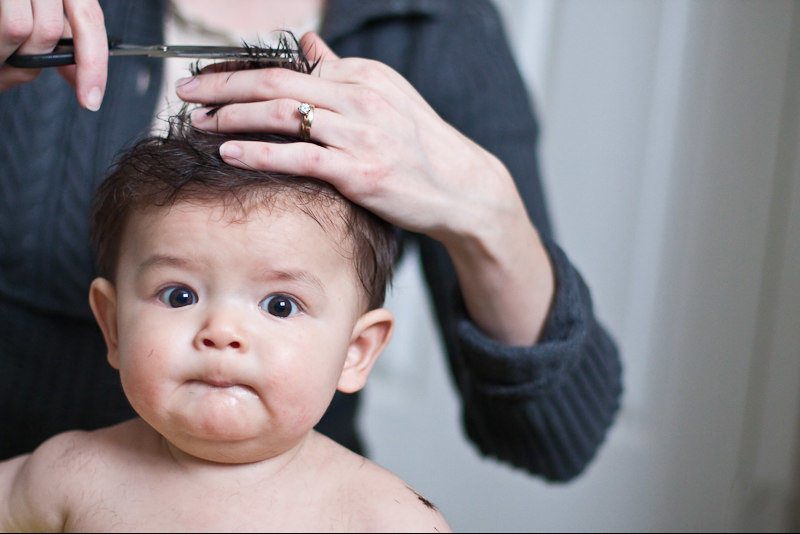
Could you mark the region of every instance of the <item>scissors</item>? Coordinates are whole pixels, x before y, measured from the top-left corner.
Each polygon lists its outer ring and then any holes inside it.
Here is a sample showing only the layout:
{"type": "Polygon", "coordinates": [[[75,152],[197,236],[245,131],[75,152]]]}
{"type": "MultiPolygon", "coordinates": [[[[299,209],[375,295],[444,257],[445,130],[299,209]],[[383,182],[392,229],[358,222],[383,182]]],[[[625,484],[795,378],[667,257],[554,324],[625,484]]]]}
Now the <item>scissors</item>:
{"type": "MultiPolygon", "coordinates": [[[[248,46],[237,47],[213,46],[176,46],[160,45],[142,46],[123,43],[115,39],[108,39],[109,56],[140,56],[166,58],[222,59],[272,61],[279,63],[296,61],[291,50],[281,46],[276,48],[248,46]]],[[[69,38],[59,39],[57,46],[52,52],[44,54],[26,55],[14,54],[7,58],[5,63],[13,67],[22,68],[37,68],[54,67],[75,64],[75,53],[73,39],[69,38]]]]}

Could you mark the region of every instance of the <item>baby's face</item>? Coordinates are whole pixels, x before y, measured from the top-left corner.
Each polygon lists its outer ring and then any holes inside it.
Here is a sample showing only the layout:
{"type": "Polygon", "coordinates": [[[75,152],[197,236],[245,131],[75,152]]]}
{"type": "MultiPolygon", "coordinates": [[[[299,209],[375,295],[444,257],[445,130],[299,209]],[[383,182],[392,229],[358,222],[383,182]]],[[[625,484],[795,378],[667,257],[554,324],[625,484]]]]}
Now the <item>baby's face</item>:
{"type": "Polygon", "coordinates": [[[320,419],[337,388],[364,303],[346,243],[339,245],[337,232],[328,233],[310,217],[294,209],[252,210],[244,221],[232,222],[222,208],[180,203],[171,208],[131,217],[123,239],[116,283],[117,348],[108,350],[112,366],[119,367],[123,388],[139,415],[182,451],[214,461],[239,462],[274,456],[296,445],[320,419]]]}

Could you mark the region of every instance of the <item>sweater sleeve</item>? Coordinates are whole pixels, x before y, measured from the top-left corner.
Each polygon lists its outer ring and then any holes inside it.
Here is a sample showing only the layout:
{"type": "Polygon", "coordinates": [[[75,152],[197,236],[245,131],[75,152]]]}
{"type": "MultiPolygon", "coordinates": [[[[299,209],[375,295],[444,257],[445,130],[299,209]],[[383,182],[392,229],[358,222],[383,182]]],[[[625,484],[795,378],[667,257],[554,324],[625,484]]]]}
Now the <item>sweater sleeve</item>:
{"type": "Polygon", "coordinates": [[[483,454],[497,458],[553,481],[566,481],[580,474],[597,452],[617,412],[622,389],[620,360],[615,344],[596,319],[588,289],[576,269],[553,240],[536,159],[537,127],[525,88],[510,53],[497,13],[487,1],[461,2],[456,24],[441,42],[443,56],[457,58],[439,71],[455,89],[448,100],[454,104],[437,107],[444,119],[501,160],[514,178],[519,192],[551,258],[556,277],[556,293],[541,339],[536,345],[528,347],[508,346],[489,338],[472,321],[465,310],[452,264],[442,245],[425,237],[419,237],[423,268],[443,336],[454,381],[462,400],[462,418],[467,434],[483,454]]]}

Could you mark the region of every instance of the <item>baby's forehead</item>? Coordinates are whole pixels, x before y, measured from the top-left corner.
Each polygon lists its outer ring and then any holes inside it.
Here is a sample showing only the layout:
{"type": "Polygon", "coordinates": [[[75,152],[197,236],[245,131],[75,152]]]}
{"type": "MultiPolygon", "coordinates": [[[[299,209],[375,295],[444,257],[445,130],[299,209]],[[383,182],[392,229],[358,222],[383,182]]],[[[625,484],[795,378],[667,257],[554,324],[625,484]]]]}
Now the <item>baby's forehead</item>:
{"type": "Polygon", "coordinates": [[[134,248],[130,252],[135,255],[148,254],[153,250],[176,250],[229,249],[240,255],[278,254],[329,263],[328,267],[354,269],[355,244],[348,232],[346,216],[341,207],[334,204],[325,205],[282,198],[269,203],[215,202],[207,200],[182,200],[168,206],[149,206],[132,212],[123,236],[123,248],[134,248]],[[231,243],[239,243],[240,247],[231,247],[231,243]]]}

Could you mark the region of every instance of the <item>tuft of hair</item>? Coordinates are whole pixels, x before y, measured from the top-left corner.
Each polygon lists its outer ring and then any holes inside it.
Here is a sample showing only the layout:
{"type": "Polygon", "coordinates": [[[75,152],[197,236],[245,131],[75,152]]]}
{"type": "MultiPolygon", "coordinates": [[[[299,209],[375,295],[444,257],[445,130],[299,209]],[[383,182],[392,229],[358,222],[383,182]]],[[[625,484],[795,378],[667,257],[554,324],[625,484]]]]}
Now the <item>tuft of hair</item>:
{"type": "MultiPolygon", "coordinates": [[[[259,39],[255,44],[242,41],[242,47],[248,57],[242,59],[213,63],[201,68],[201,61],[197,60],[190,68],[193,77],[204,73],[219,72],[228,72],[232,75],[238,71],[257,69],[280,67],[307,74],[311,74],[320,62],[319,58],[312,62],[308,58],[295,35],[289,31],[280,31],[275,46],[269,46],[259,39]]],[[[213,116],[223,107],[231,102],[208,103],[206,115],[213,116]]]]}
{"type": "MultiPolygon", "coordinates": [[[[273,134],[223,134],[201,130],[191,125],[189,107],[185,107],[170,119],[166,137],[150,136],[143,138],[121,154],[94,196],[91,217],[91,242],[99,275],[114,282],[126,225],[132,216],[169,208],[182,202],[223,206],[231,215],[246,218],[251,209],[271,209],[277,206],[298,209],[313,219],[340,243],[339,249],[352,259],[356,275],[364,290],[368,310],[382,306],[398,251],[397,234],[390,224],[347,199],[328,183],[314,178],[253,169],[241,169],[228,164],[219,156],[219,146],[224,142],[233,139],[283,143],[300,142],[296,137],[273,134]]],[[[304,72],[309,65],[298,49],[293,52],[300,60],[271,63],[260,68],[282,67],[304,72]]],[[[227,65],[230,73],[236,65],[227,65]]]]}

